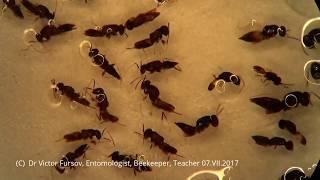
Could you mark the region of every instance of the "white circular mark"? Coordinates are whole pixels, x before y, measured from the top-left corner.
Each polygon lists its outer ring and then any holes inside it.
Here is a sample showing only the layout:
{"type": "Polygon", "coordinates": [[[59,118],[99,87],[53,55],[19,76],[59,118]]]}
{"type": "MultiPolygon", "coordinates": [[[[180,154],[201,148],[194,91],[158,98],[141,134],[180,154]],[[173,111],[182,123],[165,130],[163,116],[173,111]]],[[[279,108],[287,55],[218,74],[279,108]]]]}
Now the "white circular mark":
{"type": "Polygon", "coordinates": [[[297,103],[298,105],[298,100],[296,96],[292,94],[288,94],[285,98],[285,102],[286,106],[291,108],[292,107],[296,107],[297,103]],[[287,100],[289,97],[293,97],[295,100],[295,104],[293,105],[289,105],[287,102],[287,100]]]}
{"type": "Polygon", "coordinates": [[[217,88],[214,88],[218,91],[216,92],[223,93],[225,92],[225,86],[226,82],[223,80],[221,79],[215,82],[215,87],[217,88]],[[222,88],[222,90],[219,89],[222,88]]]}
{"type": "Polygon", "coordinates": [[[107,33],[112,33],[113,32],[112,28],[108,28],[107,31],[107,33]]]}
{"type": "Polygon", "coordinates": [[[93,63],[96,64],[94,65],[100,66],[104,64],[105,58],[104,56],[99,53],[100,54],[98,54],[92,57],[94,58],[98,56],[102,58],[102,60],[100,64],[93,63]]]}
{"type": "Polygon", "coordinates": [[[235,83],[239,82],[239,80],[238,76],[237,76],[233,74],[234,75],[231,75],[229,79],[230,79],[231,82],[235,83]]]}

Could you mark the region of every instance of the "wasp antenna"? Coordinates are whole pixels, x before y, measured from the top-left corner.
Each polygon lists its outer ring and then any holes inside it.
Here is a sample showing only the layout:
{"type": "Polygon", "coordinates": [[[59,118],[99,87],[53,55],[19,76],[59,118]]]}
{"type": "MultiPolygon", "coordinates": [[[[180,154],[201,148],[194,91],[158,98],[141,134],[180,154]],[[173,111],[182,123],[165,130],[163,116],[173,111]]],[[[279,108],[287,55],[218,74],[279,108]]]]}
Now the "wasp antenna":
{"type": "Polygon", "coordinates": [[[217,117],[224,109],[222,106],[222,104],[219,104],[217,107],[216,112],[217,117]]]}
{"type": "Polygon", "coordinates": [[[141,78],[141,76],[140,76],[136,78],[130,82],[130,84],[134,83],[137,79],[141,78]]]}
{"type": "Polygon", "coordinates": [[[111,139],[112,142],[114,147],[115,147],[115,142],[113,138],[109,132],[109,131],[106,130],[106,131],[111,139]]]}
{"type": "Polygon", "coordinates": [[[287,38],[295,40],[300,41],[300,39],[292,36],[287,35],[287,38]]]}
{"type": "Polygon", "coordinates": [[[182,158],[186,158],[183,156],[178,154],[174,154],[177,156],[182,158]]]}
{"type": "Polygon", "coordinates": [[[134,133],[139,135],[142,136],[144,135],[138,132],[134,131],[134,133]]]}
{"type": "Polygon", "coordinates": [[[314,92],[312,90],[310,93],[317,97],[319,100],[320,98],[320,96],[314,92]]]}
{"type": "Polygon", "coordinates": [[[182,115],[182,114],[174,111],[172,112],[178,115],[182,115]]]}
{"type": "Polygon", "coordinates": [[[139,65],[137,63],[133,63],[138,67],[136,68],[140,69],[139,65]]]}

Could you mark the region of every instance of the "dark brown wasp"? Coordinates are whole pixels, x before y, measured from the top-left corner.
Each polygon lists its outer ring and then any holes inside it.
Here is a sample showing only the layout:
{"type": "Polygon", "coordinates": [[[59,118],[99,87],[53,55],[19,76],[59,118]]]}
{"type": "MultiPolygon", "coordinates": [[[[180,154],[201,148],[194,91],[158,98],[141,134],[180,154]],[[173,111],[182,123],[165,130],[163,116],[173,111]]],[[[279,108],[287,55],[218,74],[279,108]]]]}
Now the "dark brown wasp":
{"type": "Polygon", "coordinates": [[[303,45],[305,48],[312,49],[316,48],[316,46],[315,45],[320,42],[320,28],[317,28],[313,29],[307,34],[303,36],[303,45]]]}
{"type": "Polygon", "coordinates": [[[288,120],[285,120],[281,119],[278,123],[279,128],[281,129],[285,129],[291,133],[292,134],[300,137],[300,143],[304,145],[306,145],[307,142],[305,137],[298,131],[297,130],[296,125],[292,122],[288,120]]]}
{"type": "Polygon", "coordinates": [[[87,36],[96,37],[101,37],[106,36],[107,38],[111,38],[111,36],[123,35],[124,33],[127,37],[127,34],[125,32],[125,28],[121,23],[120,25],[114,24],[109,24],[101,27],[97,27],[94,29],[88,29],[85,31],[85,35],[87,36]]]}
{"type": "Polygon", "coordinates": [[[257,143],[256,144],[263,146],[274,146],[276,148],[278,146],[283,146],[288,150],[292,151],[294,147],[293,142],[289,140],[290,141],[286,141],[284,138],[278,137],[274,137],[270,139],[270,138],[264,136],[260,136],[259,135],[255,136],[252,136],[253,140],[257,143]]]}
{"type": "Polygon", "coordinates": [[[154,43],[153,43],[151,39],[147,38],[142,40],[141,40],[135,43],[133,48],[126,48],[129,49],[143,49],[151,47],[154,43]]]}
{"type": "MultiPolygon", "coordinates": [[[[109,104],[107,96],[105,90],[101,88],[96,88],[95,85],[95,80],[93,80],[93,87],[91,88],[87,87],[86,90],[91,90],[91,93],[96,97],[93,97],[93,99],[97,104],[98,109],[99,107],[99,114],[97,115],[99,120],[102,120],[106,122],[107,121],[116,122],[120,119],[117,116],[110,114],[108,110],[107,109],[109,106],[109,104]]],[[[91,82],[90,83],[91,85],[91,82]]]]}
{"type": "Polygon", "coordinates": [[[196,121],[196,126],[192,126],[184,123],[178,122],[174,123],[185,133],[186,136],[192,136],[203,131],[204,129],[208,128],[210,124],[214,127],[218,127],[219,123],[218,115],[223,111],[223,108],[220,107],[220,104],[217,108],[217,112],[216,115],[204,116],[200,118],[196,121]]]}
{"type": "MultiPolygon", "coordinates": [[[[280,100],[275,98],[267,97],[263,97],[251,98],[250,101],[264,108],[265,109],[267,114],[280,112],[281,110],[286,111],[290,109],[295,108],[299,106],[299,104],[303,106],[307,106],[311,104],[310,98],[310,94],[311,93],[307,92],[294,91],[289,93],[284,96],[283,100],[280,100]]],[[[312,92],[316,97],[320,99],[320,97],[316,94],[312,92]]]]}
{"type": "Polygon", "coordinates": [[[224,87],[225,89],[225,84],[226,82],[230,82],[235,85],[238,86],[241,84],[241,80],[239,76],[234,74],[230,72],[222,72],[217,78],[214,74],[213,77],[214,77],[213,81],[209,84],[208,89],[210,91],[211,91],[216,87],[217,83],[222,82],[223,84],[223,91],[225,90],[224,87]]]}
{"type": "Polygon", "coordinates": [[[263,75],[265,79],[265,81],[267,80],[272,81],[274,85],[282,85],[286,87],[291,84],[285,84],[280,81],[282,81],[280,77],[275,73],[270,71],[266,71],[265,69],[260,66],[256,66],[258,65],[254,66],[253,67],[254,71],[258,73],[259,74],[263,75]]]}
{"type": "Polygon", "coordinates": [[[133,170],[135,175],[136,175],[136,172],[140,172],[138,173],[152,171],[152,168],[150,166],[144,165],[140,163],[136,163],[141,161],[139,157],[141,155],[136,154],[135,156],[133,155],[120,154],[120,152],[118,151],[116,151],[114,152],[107,157],[111,157],[112,160],[116,162],[121,162],[125,164],[125,167],[134,169],[133,170]]]}
{"type": "MultiPolygon", "coordinates": [[[[180,157],[184,157],[176,153],[178,152],[176,148],[172,146],[165,142],[164,141],[164,137],[163,137],[158,133],[149,128],[145,130],[143,124],[143,135],[137,132],[134,133],[144,136],[143,137],[143,139],[147,139],[150,138],[151,143],[155,144],[154,145],[159,147],[165,154],[170,154],[176,155],[180,157]]],[[[152,144],[151,144],[150,149],[152,148],[152,144]]],[[[168,161],[170,157],[170,155],[168,157],[168,161]]]]}
{"type": "Polygon", "coordinates": [[[163,44],[168,43],[169,39],[169,32],[170,34],[169,26],[169,22],[168,25],[164,25],[155,30],[154,32],[150,33],[149,38],[152,42],[157,43],[158,43],[160,40],[163,44]],[[162,38],[164,37],[163,36],[167,36],[167,40],[165,42],[162,38]]]}
{"type": "Polygon", "coordinates": [[[85,156],[85,152],[88,150],[89,146],[87,144],[83,144],[77,148],[74,152],[69,152],[59,161],[58,165],[55,166],[55,168],[60,174],[64,173],[65,169],[65,168],[70,167],[68,168],[73,169],[75,168],[74,164],[78,158],[80,158],[82,155],[83,157],[85,156]]]}
{"type": "Polygon", "coordinates": [[[285,36],[292,39],[298,40],[298,39],[291,37],[287,35],[287,31],[288,31],[285,26],[271,25],[265,25],[262,31],[252,31],[245,34],[238,39],[240,39],[247,42],[257,43],[274,37],[277,35],[278,35],[281,37],[285,37],[285,36]]]}
{"type": "Polygon", "coordinates": [[[58,93],[62,96],[63,95],[70,99],[70,101],[75,102],[76,102],[85,106],[93,108],[90,105],[90,101],[85,98],[85,97],[80,95],[80,93],[76,92],[74,88],[70,86],[64,85],[64,83],[60,82],[56,84],[55,80],[53,79],[51,80],[52,86],[52,87],[55,97],[58,93]]]}
{"type": "Polygon", "coordinates": [[[2,10],[2,15],[6,8],[12,9],[11,10],[14,14],[16,16],[20,18],[24,18],[24,16],[19,5],[16,4],[15,0],[3,0],[3,2],[5,5],[3,9],[2,10]]]}
{"type": "Polygon", "coordinates": [[[154,44],[159,42],[160,40],[162,43],[163,44],[168,43],[169,37],[169,23],[168,26],[162,26],[151,33],[150,32],[149,38],[144,39],[139,41],[134,44],[134,48],[126,48],[129,49],[144,49],[150,47],[154,44]],[[163,36],[167,36],[167,40],[165,41],[163,40],[163,36]]]}
{"type": "Polygon", "coordinates": [[[32,32],[35,36],[38,42],[45,42],[50,40],[51,36],[54,36],[65,33],[66,32],[72,31],[72,30],[76,29],[74,24],[64,24],[57,26],[56,27],[53,23],[53,20],[49,20],[48,25],[44,26],[39,33],[37,32],[33,29],[26,29],[24,32],[25,37],[28,33],[32,32]]]}
{"type": "MultiPolygon", "coordinates": [[[[46,6],[39,4],[33,4],[31,1],[27,0],[22,0],[21,2],[25,8],[26,8],[35,15],[40,17],[41,18],[47,18],[48,20],[56,18],[55,17],[55,13],[56,9],[52,14],[46,6]]],[[[56,1],[56,7],[57,5],[57,0],[56,1]]]]}
{"type": "Polygon", "coordinates": [[[97,48],[92,48],[92,44],[88,41],[84,40],[86,41],[81,42],[80,47],[80,52],[85,44],[89,44],[90,50],[88,54],[89,57],[92,58],[92,63],[97,66],[99,66],[102,70],[103,68],[102,76],[104,76],[106,72],[107,73],[119,80],[121,80],[121,78],[119,74],[115,68],[115,64],[110,64],[108,60],[106,59],[105,55],[101,54],[97,48]]]}
{"type": "Polygon", "coordinates": [[[282,175],[280,179],[283,180],[309,180],[311,179],[307,176],[306,176],[304,172],[303,172],[299,169],[294,169],[292,170],[291,170],[284,175],[282,175]]]}
{"type": "MultiPolygon", "coordinates": [[[[171,112],[180,115],[182,114],[175,112],[175,107],[172,105],[164,101],[159,98],[160,93],[158,88],[156,86],[152,85],[150,81],[145,79],[147,78],[145,76],[141,84],[141,88],[147,96],[146,97],[148,96],[152,103],[152,105],[167,112],[171,112]]],[[[164,112],[162,112],[161,120],[164,116],[166,119],[166,116],[164,112]]],[[[136,88],[137,86],[141,80],[137,83],[136,88]]]]}
{"type": "Polygon", "coordinates": [[[160,15],[160,13],[159,11],[158,13],[156,8],[147,12],[138,14],[136,17],[132,17],[127,20],[125,24],[126,29],[131,30],[153,20],[160,15]]]}
{"type": "MultiPolygon", "coordinates": [[[[93,144],[97,144],[96,143],[93,139],[94,137],[98,140],[100,140],[102,138],[105,131],[105,128],[101,133],[99,130],[95,129],[81,129],[83,130],[74,132],[64,135],[64,139],[68,142],[71,142],[81,140],[85,140],[90,139],[93,144]]],[[[113,144],[115,146],[114,140],[113,139],[110,133],[107,130],[108,135],[109,135],[113,144]]],[[[110,139],[104,138],[106,140],[110,140],[110,139]]]]}
{"type": "Polygon", "coordinates": [[[162,70],[173,69],[178,70],[176,71],[181,71],[181,70],[178,66],[177,68],[178,62],[172,61],[171,61],[167,59],[163,61],[157,60],[152,61],[145,64],[140,63],[140,66],[136,63],[137,66],[140,71],[141,75],[146,74],[144,73],[149,72],[151,74],[157,72],[161,72],[162,70]]]}

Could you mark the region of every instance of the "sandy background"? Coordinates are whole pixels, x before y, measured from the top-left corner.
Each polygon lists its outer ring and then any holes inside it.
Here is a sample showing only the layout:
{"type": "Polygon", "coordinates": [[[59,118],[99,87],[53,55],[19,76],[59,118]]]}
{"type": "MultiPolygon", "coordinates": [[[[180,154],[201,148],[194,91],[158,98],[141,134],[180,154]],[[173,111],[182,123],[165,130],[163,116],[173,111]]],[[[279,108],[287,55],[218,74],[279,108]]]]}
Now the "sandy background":
{"type": "MultiPolygon", "coordinates": [[[[41,21],[35,21],[35,17],[22,8],[26,18],[21,20],[13,16],[11,11],[7,10],[1,19],[0,32],[0,104],[0,132],[1,138],[0,169],[1,179],[107,179],[185,179],[188,175],[204,167],[168,168],[154,168],[152,172],[139,174],[135,177],[131,169],[103,168],[94,167],[80,168],[63,175],[58,174],[53,167],[34,167],[16,168],[15,164],[16,160],[58,160],[66,153],[74,149],[83,142],[67,143],[63,141],[55,142],[65,134],[78,130],[88,128],[108,129],[116,142],[116,148],[106,141],[92,146],[86,155],[89,160],[106,160],[106,156],[115,150],[127,153],[137,153],[144,154],[148,160],[164,160],[168,158],[157,148],[149,149],[150,142],[142,143],[142,138],[136,135],[132,131],[141,131],[143,123],[163,135],[185,158],[171,157],[178,160],[229,159],[238,159],[240,164],[229,172],[232,179],[243,180],[276,180],[288,167],[295,166],[306,168],[317,162],[319,155],[319,100],[313,99],[313,106],[271,115],[265,115],[264,110],[249,102],[249,98],[258,95],[266,95],[280,98],[287,92],[295,90],[313,90],[318,93],[318,87],[306,87],[303,75],[303,65],[309,58],[302,52],[299,42],[284,38],[277,38],[254,45],[237,40],[242,34],[249,30],[247,25],[253,17],[260,24],[275,24],[284,25],[290,29],[289,34],[299,38],[302,26],[308,18],[299,14],[287,5],[287,1],[271,0],[267,1],[257,0],[200,0],[176,0],[160,8],[161,15],[154,21],[128,33],[129,37],[105,38],[88,38],[83,35],[84,30],[96,24],[123,23],[128,18],[155,7],[154,0],[118,0],[114,1],[92,0],[87,4],[80,0],[59,2],[56,23],[75,23],[78,27],[76,31],[54,38],[49,42],[44,44],[44,52],[38,52],[31,48],[27,50],[23,40],[23,32],[26,28],[41,27],[41,21]],[[119,116],[120,120],[126,127],[111,123],[99,124],[94,111],[83,108],[71,109],[69,101],[64,101],[60,107],[53,107],[49,80],[53,78],[72,86],[79,90],[86,86],[93,77],[99,86],[107,89],[111,112],[119,116]],[[162,97],[176,106],[176,110],[184,115],[167,114],[168,121],[160,121],[161,112],[153,107],[149,101],[143,101],[142,92],[128,83],[139,75],[133,62],[146,61],[165,57],[178,61],[183,71],[179,72],[172,70],[149,76],[153,83],[159,87],[162,97]],[[296,123],[299,130],[305,134],[309,144],[304,147],[294,140],[295,148],[292,153],[280,148],[265,148],[255,145],[250,135],[280,136],[293,139],[287,132],[278,129],[277,123],[280,118],[290,119],[296,123]],[[89,40],[105,54],[111,62],[116,64],[123,78],[122,83],[110,77],[101,77],[101,70],[90,65],[88,58],[79,56],[78,44],[85,39],[89,40]],[[180,121],[192,124],[200,117],[215,113],[218,104],[222,104],[224,108],[218,128],[209,128],[201,134],[186,139],[173,122],[180,121]],[[240,94],[232,91],[222,94],[207,91],[208,84],[212,79],[212,74],[217,74],[223,71],[230,71],[240,75],[246,81],[246,86],[240,94]],[[156,46],[145,51],[131,50],[126,49],[158,27],[169,22],[171,30],[170,39],[168,46],[156,46]],[[295,83],[288,89],[263,84],[252,70],[252,65],[260,65],[278,73],[286,83],[295,83]]],[[[55,1],[37,1],[54,9],[55,1]]],[[[212,167],[209,169],[221,169],[221,167],[212,167]]]]}

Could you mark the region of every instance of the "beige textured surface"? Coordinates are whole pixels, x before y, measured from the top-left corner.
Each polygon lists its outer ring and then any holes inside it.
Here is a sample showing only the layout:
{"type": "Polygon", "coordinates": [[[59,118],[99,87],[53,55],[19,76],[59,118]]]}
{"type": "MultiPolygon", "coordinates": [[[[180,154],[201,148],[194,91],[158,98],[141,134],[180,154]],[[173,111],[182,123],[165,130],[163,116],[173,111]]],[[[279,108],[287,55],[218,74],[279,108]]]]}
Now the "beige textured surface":
{"type": "MultiPolygon", "coordinates": [[[[142,173],[135,177],[130,169],[102,168],[79,168],[65,175],[59,175],[53,168],[37,167],[15,168],[15,161],[19,159],[30,160],[58,160],[62,155],[78,146],[82,142],[68,143],[55,141],[67,133],[84,128],[107,128],[116,140],[116,148],[108,143],[100,143],[87,152],[87,160],[103,160],[116,149],[126,153],[142,153],[150,160],[166,160],[167,156],[155,148],[149,150],[149,142],[142,143],[142,138],[136,135],[132,131],[140,131],[143,123],[162,134],[170,144],[176,146],[180,154],[187,158],[178,160],[229,159],[239,159],[239,165],[229,172],[234,180],[272,180],[278,178],[285,169],[291,166],[309,167],[319,159],[319,100],[313,99],[314,106],[266,116],[262,109],[249,102],[250,97],[258,95],[268,95],[281,98],[289,90],[306,90],[302,67],[308,58],[302,51],[298,42],[290,39],[276,38],[256,45],[248,44],[238,40],[239,36],[246,32],[244,28],[253,17],[261,24],[279,24],[288,27],[292,36],[299,37],[302,25],[307,19],[291,9],[285,1],[273,0],[177,0],[159,9],[161,15],[155,21],[128,33],[129,37],[91,39],[83,36],[83,30],[96,24],[120,23],[140,12],[144,12],[154,7],[154,0],[115,0],[90,0],[87,5],[80,0],[59,2],[56,23],[72,22],[78,26],[76,31],[54,38],[44,45],[46,52],[40,53],[30,49],[24,52],[23,33],[24,29],[32,27],[41,27],[40,21],[34,21],[35,17],[24,11],[26,16],[25,20],[16,19],[8,9],[1,19],[0,32],[0,104],[0,140],[1,148],[0,159],[1,165],[0,169],[1,179],[78,179],[184,179],[193,172],[204,168],[197,167],[175,168],[156,168],[150,173],[142,173]],[[99,85],[107,90],[110,103],[110,111],[119,116],[120,120],[126,127],[111,123],[99,124],[93,111],[80,108],[72,111],[67,100],[59,107],[52,107],[50,100],[50,82],[52,78],[69,84],[78,89],[84,88],[93,77],[99,85]],[[128,83],[139,74],[133,62],[143,61],[166,57],[179,61],[183,72],[169,71],[149,76],[153,83],[159,87],[162,97],[176,106],[176,110],[184,115],[167,114],[168,121],[160,121],[161,112],[151,106],[149,100],[143,101],[141,92],[128,83]],[[309,144],[305,147],[297,143],[293,152],[289,152],[283,149],[264,148],[254,144],[250,136],[257,134],[269,136],[281,136],[292,139],[288,133],[277,128],[277,122],[281,117],[293,120],[307,138],[309,144]],[[123,78],[121,83],[110,77],[101,77],[101,70],[91,66],[88,59],[79,55],[78,45],[83,39],[88,39],[105,54],[111,61],[117,65],[123,78]],[[207,91],[207,87],[214,73],[218,73],[223,70],[230,71],[242,76],[246,83],[244,90],[239,94],[229,94],[221,95],[207,91]],[[201,134],[186,139],[180,130],[172,123],[178,121],[193,123],[201,116],[213,113],[220,102],[225,107],[220,117],[219,128],[209,128],[201,134]],[[169,45],[164,47],[160,45],[145,51],[127,50],[134,42],[143,38],[151,31],[170,21],[171,32],[169,45]],[[263,84],[251,69],[253,65],[261,65],[278,73],[286,82],[296,84],[288,89],[263,84]]],[[[54,1],[41,3],[54,7],[54,1]]],[[[317,86],[308,88],[317,91],[317,86]]]]}

